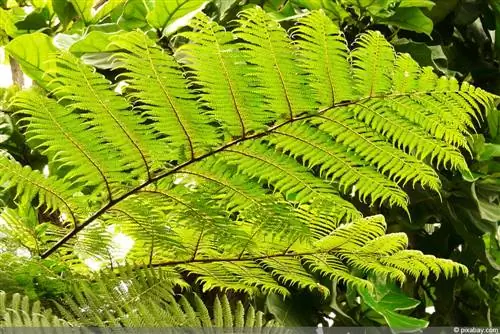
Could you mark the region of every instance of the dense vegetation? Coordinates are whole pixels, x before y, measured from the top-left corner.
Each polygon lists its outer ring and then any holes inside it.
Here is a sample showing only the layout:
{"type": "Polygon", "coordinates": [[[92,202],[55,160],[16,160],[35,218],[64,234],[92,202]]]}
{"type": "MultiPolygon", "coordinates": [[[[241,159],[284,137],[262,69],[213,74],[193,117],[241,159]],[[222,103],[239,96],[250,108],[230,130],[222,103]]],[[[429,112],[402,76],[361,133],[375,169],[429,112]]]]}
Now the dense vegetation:
{"type": "Polygon", "coordinates": [[[336,325],[383,325],[406,330],[434,326],[459,325],[494,326],[500,324],[500,194],[500,119],[498,110],[500,43],[500,9],[494,1],[360,0],[180,1],[0,0],[0,36],[10,61],[14,85],[2,91],[0,179],[2,208],[0,224],[0,325],[5,326],[188,326],[244,327],[336,325]],[[23,73],[33,80],[32,88],[25,87],[23,73]]]}

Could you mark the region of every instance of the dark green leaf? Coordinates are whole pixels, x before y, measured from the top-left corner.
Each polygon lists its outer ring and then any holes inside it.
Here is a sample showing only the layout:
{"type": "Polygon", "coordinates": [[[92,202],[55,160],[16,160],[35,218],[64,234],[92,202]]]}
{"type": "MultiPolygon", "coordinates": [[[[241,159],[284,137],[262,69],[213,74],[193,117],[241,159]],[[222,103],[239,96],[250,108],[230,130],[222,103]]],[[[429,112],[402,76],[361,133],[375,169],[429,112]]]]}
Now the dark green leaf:
{"type": "Polygon", "coordinates": [[[428,18],[429,16],[435,24],[436,23],[443,21],[456,7],[458,3],[458,0],[436,0],[435,2],[436,4],[428,14],[428,18]]]}
{"type": "Polygon", "coordinates": [[[401,39],[396,42],[394,46],[397,51],[403,53],[407,53],[411,55],[413,59],[417,61],[421,66],[431,66],[439,70],[444,73],[448,73],[450,72],[447,68],[448,63],[447,58],[442,49],[441,45],[431,46],[425,43],[421,42],[416,42],[405,39],[401,39]]]}
{"type": "Polygon", "coordinates": [[[375,294],[367,289],[366,288],[358,289],[360,295],[366,305],[383,317],[390,328],[408,331],[409,330],[416,330],[427,327],[428,323],[427,321],[396,313],[397,310],[410,309],[416,307],[419,303],[419,301],[409,297],[393,289],[389,290],[377,284],[377,293],[375,294]],[[383,291],[379,291],[381,287],[383,291]]]}
{"type": "Polygon", "coordinates": [[[421,9],[417,8],[398,8],[395,10],[395,14],[388,18],[377,19],[378,23],[392,25],[399,28],[406,30],[414,31],[420,33],[424,33],[430,35],[433,29],[433,24],[432,20],[425,16],[421,9]]]}
{"type": "Polygon", "coordinates": [[[52,0],[52,7],[53,9],[60,21],[63,25],[65,27],[76,17],[77,13],[74,8],[71,2],[69,2],[65,0],[52,0]]]}
{"type": "Polygon", "coordinates": [[[399,3],[399,7],[401,8],[408,7],[417,7],[430,9],[435,6],[435,3],[433,1],[427,0],[403,0],[399,3]]]}

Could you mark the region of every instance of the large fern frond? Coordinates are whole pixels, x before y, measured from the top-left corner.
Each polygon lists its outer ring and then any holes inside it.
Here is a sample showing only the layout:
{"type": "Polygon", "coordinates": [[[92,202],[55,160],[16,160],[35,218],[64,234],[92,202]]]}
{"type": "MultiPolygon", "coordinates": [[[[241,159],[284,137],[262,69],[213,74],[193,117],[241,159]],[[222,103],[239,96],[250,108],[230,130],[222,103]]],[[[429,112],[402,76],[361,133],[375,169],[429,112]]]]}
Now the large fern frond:
{"type": "MultiPolygon", "coordinates": [[[[67,246],[85,243],[111,226],[136,240],[126,260],[194,275],[206,287],[252,292],[258,289],[286,294],[284,284],[328,291],[315,284],[316,275],[328,275],[352,285],[370,286],[364,277],[372,272],[402,282],[407,275],[427,278],[432,273],[465,271],[461,266],[406,250],[407,242],[403,234],[385,236],[385,223],[381,217],[363,219],[348,197],[355,197],[370,204],[394,205],[406,209],[408,198],[404,187],[418,186],[440,191],[438,168],[468,170],[460,150],[467,150],[466,137],[485,109],[493,108],[493,96],[465,83],[460,85],[453,79],[439,78],[428,68],[420,68],[409,56],[397,54],[379,32],[361,34],[350,52],[345,38],[321,10],[300,19],[291,36],[259,7],[242,12],[235,31],[227,31],[201,14],[191,23],[193,30],[179,35],[188,42],[171,55],[140,32],[117,34],[112,41],[121,50],[113,56],[115,68],[129,85],[122,96],[113,92],[110,80],[66,52],[56,55],[52,94],[58,101],[22,94],[15,100],[32,145],[44,151],[65,176],[50,178],[3,158],[0,162],[4,186],[15,187],[23,202],[35,200],[52,210],[67,214],[76,226],[59,228],[65,235],[56,242],[43,243],[45,258],[67,246]],[[404,260],[415,264],[411,270],[404,270],[404,260]],[[61,136],[62,142],[51,141],[52,136],[61,136]],[[41,112],[33,101],[38,101],[45,112],[41,112]]],[[[69,249],[78,257],[78,252],[93,253],[85,246],[69,249]]],[[[109,250],[100,244],[98,254],[109,250]]]]}

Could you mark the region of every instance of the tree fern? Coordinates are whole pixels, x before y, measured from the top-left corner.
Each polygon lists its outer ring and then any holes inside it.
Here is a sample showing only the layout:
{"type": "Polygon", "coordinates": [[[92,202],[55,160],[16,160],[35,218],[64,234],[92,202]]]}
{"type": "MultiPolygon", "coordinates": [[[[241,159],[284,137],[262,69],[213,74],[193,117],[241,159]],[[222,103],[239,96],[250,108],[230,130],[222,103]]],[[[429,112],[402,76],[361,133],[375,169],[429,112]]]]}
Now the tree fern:
{"type": "MultiPolygon", "coordinates": [[[[317,275],[326,275],[354,286],[370,287],[365,274],[373,273],[402,282],[407,275],[426,278],[442,273],[450,275],[465,271],[463,266],[408,250],[405,234],[385,235],[385,221],[379,216],[364,219],[346,197],[350,196],[371,204],[394,205],[406,209],[408,199],[404,186],[412,185],[440,191],[438,168],[468,170],[460,150],[467,150],[466,137],[485,109],[491,109],[494,96],[465,83],[460,85],[453,79],[437,77],[429,68],[421,68],[406,55],[397,54],[379,32],[360,34],[351,52],[338,28],[320,10],[302,18],[289,34],[259,8],[243,11],[235,31],[227,31],[200,13],[191,23],[192,30],[178,35],[189,42],[177,50],[164,50],[139,31],[116,35],[112,43],[121,50],[113,55],[116,70],[129,85],[124,95],[114,94],[111,81],[65,51],[54,56],[55,71],[50,98],[24,92],[13,102],[31,144],[48,155],[61,177],[43,175],[2,157],[0,163],[4,187],[14,187],[23,202],[35,200],[73,223],[58,228],[66,235],[55,242],[46,242],[41,257],[64,256],[63,248],[93,237],[83,235],[94,225],[103,240],[111,236],[103,227],[113,226],[136,240],[126,260],[152,267],[168,267],[192,275],[208,289],[216,288],[252,293],[259,289],[287,295],[286,284],[329,292],[317,282],[317,275]],[[61,143],[50,139],[61,136],[61,143]]],[[[73,251],[92,253],[92,243],[73,251]]],[[[106,247],[93,247],[97,257],[106,252],[106,247]]]]}

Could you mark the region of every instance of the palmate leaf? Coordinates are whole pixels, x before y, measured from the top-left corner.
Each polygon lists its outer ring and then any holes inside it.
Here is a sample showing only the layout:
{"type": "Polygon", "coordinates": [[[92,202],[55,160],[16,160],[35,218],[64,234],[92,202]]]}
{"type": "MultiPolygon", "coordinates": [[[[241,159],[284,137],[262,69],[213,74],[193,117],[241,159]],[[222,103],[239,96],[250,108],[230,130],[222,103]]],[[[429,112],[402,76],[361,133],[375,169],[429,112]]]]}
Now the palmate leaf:
{"type": "Polygon", "coordinates": [[[339,30],[320,10],[301,18],[290,34],[258,7],[242,12],[234,30],[229,32],[200,13],[191,23],[191,31],[179,35],[189,42],[177,50],[164,50],[140,31],[116,35],[112,43],[121,50],[113,55],[116,70],[128,85],[123,95],[115,94],[108,79],[65,52],[55,55],[51,98],[21,94],[14,102],[32,145],[43,150],[64,176],[47,178],[4,158],[0,165],[4,184],[15,187],[24,202],[35,199],[53,211],[73,212],[74,227],[59,226],[59,233],[66,233],[59,241],[42,243],[44,258],[65,251],[101,254],[107,251],[103,228],[112,226],[135,240],[126,260],[154,267],[168,267],[192,276],[207,289],[237,290],[252,293],[259,290],[288,294],[286,286],[294,285],[328,294],[328,290],[316,283],[317,275],[329,276],[353,286],[370,288],[366,275],[373,273],[402,283],[407,276],[428,278],[439,275],[451,276],[465,271],[463,266],[406,249],[407,241],[403,234],[386,235],[383,217],[362,218],[349,197],[371,204],[407,207],[406,187],[423,187],[437,192],[440,188],[438,168],[468,170],[461,151],[468,149],[466,138],[485,110],[493,108],[494,96],[467,84],[460,85],[453,79],[439,78],[428,68],[420,68],[409,56],[397,54],[378,31],[360,35],[351,50],[339,30]],[[103,241],[91,246],[93,237],[103,241]]]}

